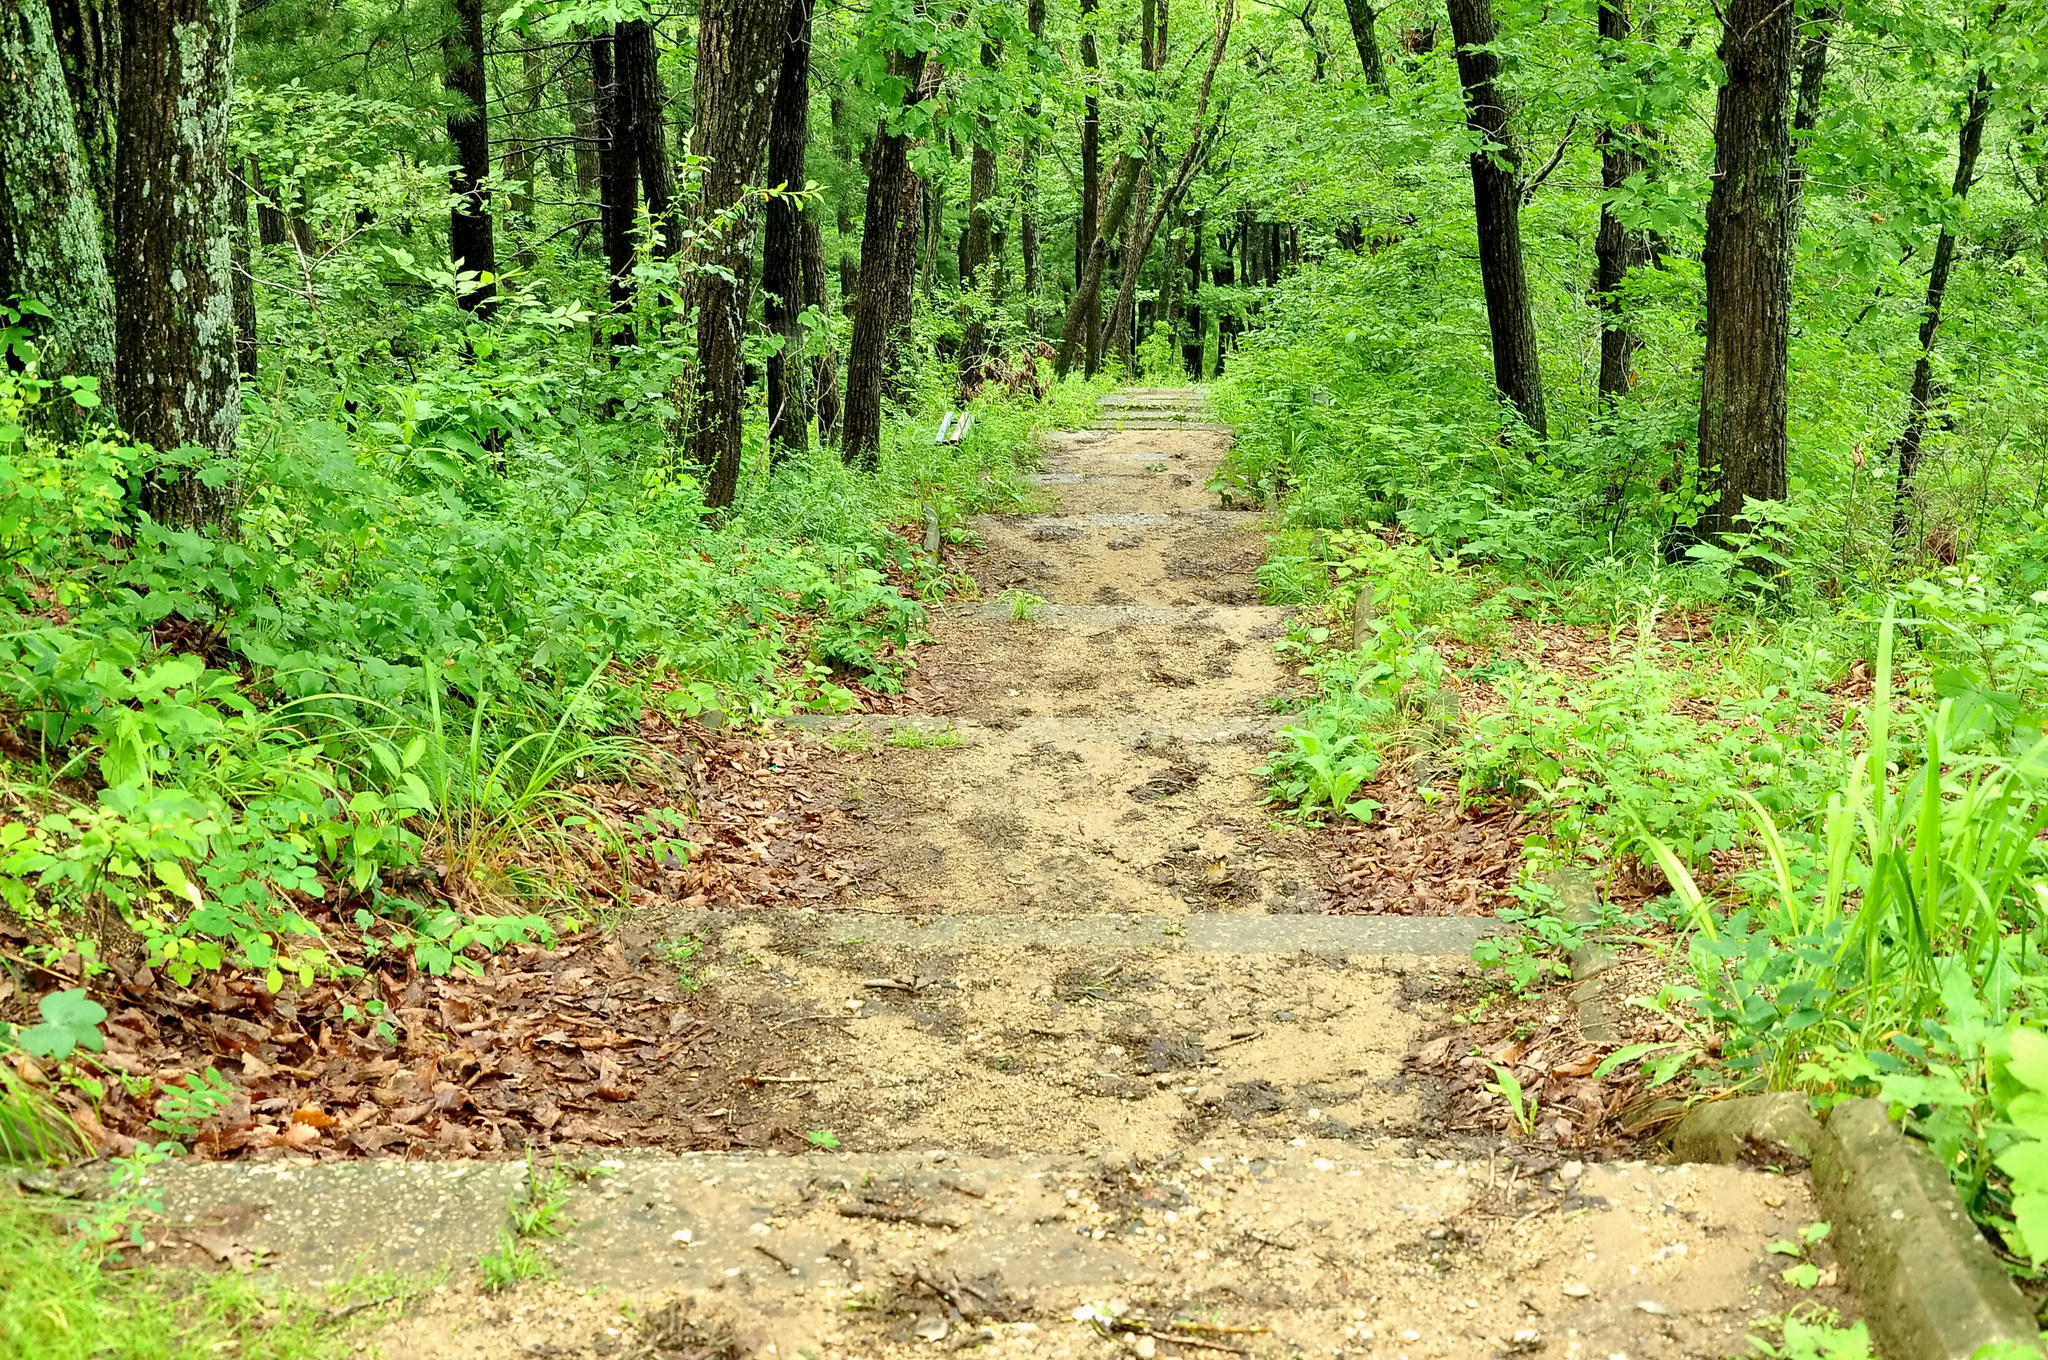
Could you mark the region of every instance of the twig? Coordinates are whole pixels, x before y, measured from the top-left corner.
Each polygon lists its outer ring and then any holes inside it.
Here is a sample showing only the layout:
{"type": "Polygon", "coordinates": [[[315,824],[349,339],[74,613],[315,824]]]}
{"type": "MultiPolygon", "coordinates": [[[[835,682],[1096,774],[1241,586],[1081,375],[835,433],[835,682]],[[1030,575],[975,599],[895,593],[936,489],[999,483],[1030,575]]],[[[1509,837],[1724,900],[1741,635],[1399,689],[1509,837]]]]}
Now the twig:
{"type": "Polygon", "coordinates": [[[1255,1231],[1244,1229],[1243,1235],[1261,1244],[1283,1250],[1293,1251],[1298,1249],[1298,1244],[1290,1244],[1266,1237],[1255,1231]]]}
{"type": "Polygon", "coordinates": [[[1183,1346],[1242,1355],[1251,1354],[1248,1350],[1220,1342],[1207,1340],[1177,1332],[1160,1330],[1148,1324],[1134,1323],[1117,1320],[1108,1323],[1109,1329],[1114,1332],[1145,1336],[1174,1343],[1183,1346]]]}
{"type": "Polygon", "coordinates": [[[886,1206],[854,1203],[835,1206],[837,1213],[843,1217],[907,1223],[924,1226],[958,1229],[966,1225],[962,1222],[944,1217],[886,1206]]]}
{"type": "Polygon", "coordinates": [[[986,1199],[986,1192],[949,1178],[941,1178],[941,1183],[948,1189],[960,1194],[976,1199],[986,1199]]]}
{"type": "Polygon", "coordinates": [[[341,1307],[328,1310],[326,1320],[331,1322],[343,1320],[363,1311],[397,1300],[402,1296],[396,1293],[375,1298],[362,1300],[341,1307]]]}
{"type": "Polygon", "coordinates": [[[752,1249],[762,1254],[782,1268],[793,1275],[799,1273],[795,1266],[768,1247],[758,1243],[753,1243],[752,1249]]]}
{"type": "Polygon", "coordinates": [[[1199,1335],[1253,1335],[1270,1333],[1271,1327],[1261,1324],[1237,1326],[1176,1321],[1165,1324],[1170,1329],[1199,1335]]]}
{"type": "Polygon", "coordinates": [[[748,1075],[739,1079],[746,1084],[816,1084],[831,1080],[825,1077],[810,1077],[755,1075],[748,1075]]]}
{"type": "Polygon", "coordinates": [[[1254,1030],[1239,1035],[1235,1035],[1220,1043],[1210,1046],[1209,1051],[1216,1051],[1264,1037],[1265,1030],[1254,1030]]]}

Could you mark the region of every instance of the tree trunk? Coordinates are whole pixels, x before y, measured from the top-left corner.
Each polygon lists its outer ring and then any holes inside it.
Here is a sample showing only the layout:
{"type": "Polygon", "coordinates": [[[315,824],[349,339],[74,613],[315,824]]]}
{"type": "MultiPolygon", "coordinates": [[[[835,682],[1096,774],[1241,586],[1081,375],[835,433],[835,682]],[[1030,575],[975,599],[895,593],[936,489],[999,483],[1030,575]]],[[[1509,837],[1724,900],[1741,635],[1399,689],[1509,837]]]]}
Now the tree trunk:
{"type": "Polygon", "coordinates": [[[1521,195],[1518,154],[1513,143],[1508,102],[1498,86],[1501,64],[1498,55],[1480,49],[1496,40],[1490,0],[1448,0],[1468,127],[1486,143],[1470,157],[1482,278],[1492,344],[1497,389],[1516,409],[1538,439],[1547,438],[1547,421],[1536,334],[1527,286],[1519,226],[1521,195]]]}
{"type": "Polygon", "coordinates": [[[211,455],[211,465],[184,469],[176,479],[152,477],[144,492],[144,508],[163,524],[227,531],[241,490],[234,458],[241,414],[231,263],[227,228],[229,127],[236,8],[234,0],[155,0],[124,5],[114,235],[123,248],[114,256],[118,414],[130,437],[162,451],[196,447],[211,455]]]}
{"type": "Polygon", "coordinates": [[[254,280],[251,274],[250,231],[250,212],[247,186],[241,175],[230,173],[230,262],[233,286],[233,307],[236,325],[237,372],[244,379],[254,377],[258,371],[258,358],[254,280]]]}
{"type": "MultiPolygon", "coordinates": [[[[772,457],[799,456],[807,452],[809,411],[805,390],[804,333],[798,321],[802,307],[804,229],[808,215],[799,199],[777,198],[767,205],[762,264],[763,320],[770,332],[782,338],[782,348],[767,357],[766,374],[769,443],[772,457]]],[[[766,183],[798,193],[804,189],[810,91],[809,75],[813,0],[792,0],[778,73],[768,143],[766,183]]]]}
{"type": "MultiPolygon", "coordinates": [[[[1951,191],[1951,206],[1938,239],[1929,277],[1919,339],[1920,346],[1909,391],[1909,411],[1906,425],[1894,446],[1897,468],[1893,530],[1894,548],[1904,548],[1909,542],[1915,483],[1922,456],[1925,433],[1935,398],[1932,358],[1953,261],[1956,242],[1953,225],[1974,181],[1993,93],[1989,71],[1980,69],[1965,109],[1959,133],[1957,163],[1951,191]]],[[[1994,25],[2003,7],[1993,12],[1994,25]]]]}
{"type": "Polygon", "coordinates": [[[1118,289],[1111,306],[1101,348],[1105,358],[1113,358],[1121,365],[1128,380],[1134,371],[1133,337],[1135,326],[1136,287],[1151,243],[1146,231],[1154,194],[1154,178],[1149,161],[1141,167],[1133,206],[1121,253],[1118,289]]]}
{"type": "Polygon", "coordinates": [[[921,244],[926,236],[929,205],[924,181],[907,162],[903,171],[904,182],[901,193],[905,208],[901,228],[896,237],[896,252],[891,266],[892,274],[888,293],[888,333],[890,340],[885,363],[885,389],[891,400],[901,396],[900,365],[913,316],[921,244]]]}
{"type": "Polygon", "coordinates": [[[1745,500],[1781,500],[1787,492],[1787,366],[1791,247],[1789,200],[1791,70],[1796,26],[1790,5],[1777,0],[1727,0],[1720,54],[1728,79],[1718,94],[1715,128],[1716,163],[1707,217],[1704,263],[1707,327],[1698,436],[1701,490],[1711,499],[1693,534],[1699,538],[1717,538],[1743,527],[1745,500]]]}
{"type": "Polygon", "coordinates": [[[1825,3],[1815,10],[1801,39],[1798,60],[1798,83],[1792,125],[1794,158],[1790,170],[1790,203],[1792,248],[1796,254],[1798,236],[1804,213],[1805,168],[1798,156],[1818,122],[1832,30],[1841,13],[1839,6],[1825,3]]]}
{"type": "MultiPolygon", "coordinates": [[[[835,229],[837,245],[837,271],[842,314],[851,317],[858,293],[859,255],[854,236],[852,211],[853,195],[849,192],[834,194],[835,229]]],[[[846,124],[845,101],[836,86],[827,101],[831,123],[833,154],[840,164],[847,167],[849,181],[855,162],[851,140],[846,124]]]]}
{"type": "MultiPolygon", "coordinates": [[[[1019,171],[1020,237],[1023,276],[1025,329],[1029,336],[1038,336],[1042,318],[1039,311],[1042,282],[1041,250],[1035,200],[1037,139],[1035,131],[1027,134],[1021,151],[1019,171]]],[[[1027,0],[1027,27],[1035,49],[1043,34],[1046,12],[1045,0],[1027,0]]],[[[1027,112],[1034,127],[1041,112],[1042,103],[1034,99],[1027,112]]]]}
{"type": "MultiPolygon", "coordinates": [[[[849,464],[871,471],[878,467],[883,390],[892,345],[891,322],[900,236],[914,233],[921,209],[908,159],[909,138],[891,130],[886,115],[879,124],[867,157],[868,179],[856,300],[850,337],[843,413],[842,452],[849,464]]],[[[894,54],[889,59],[890,73],[905,83],[905,105],[923,98],[926,53],[894,54]]]]}
{"type": "Polygon", "coordinates": [[[644,19],[619,23],[616,35],[615,74],[625,122],[631,129],[639,180],[656,237],[650,244],[650,257],[665,261],[674,257],[679,247],[679,233],[672,219],[675,191],[674,173],[668,156],[663,93],[652,24],[644,19]]]}
{"type": "MultiPolygon", "coordinates": [[[[828,446],[836,442],[841,407],[838,380],[838,356],[830,347],[828,330],[825,345],[812,357],[811,402],[816,414],[819,442],[828,446]]],[[[804,214],[802,221],[802,298],[804,306],[823,315],[826,307],[826,275],[821,228],[815,211],[804,214]]]]}
{"type": "Polygon", "coordinates": [[[69,93],[73,121],[102,236],[111,252],[120,68],[120,16],[114,0],[49,0],[48,9],[53,39],[69,93]]]}
{"type": "Polygon", "coordinates": [[[635,111],[622,86],[617,36],[613,34],[593,38],[590,45],[599,133],[600,203],[600,233],[607,274],[609,310],[616,319],[607,325],[611,344],[628,347],[638,341],[631,321],[636,295],[634,274],[637,252],[633,234],[638,220],[639,151],[635,111]]]}
{"type": "Polygon", "coordinates": [[[1092,377],[1096,370],[1093,361],[1099,358],[1099,340],[1094,333],[1093,317],[1099,313],[1100,284],[1108,255],[1108,240],[1121,233],[1144,162],[1138,156],[1122,156],[1112,182],[1109,201],[1085,259],[1075,294],[1071,298],[1062,332],[1056,364],[1056,372],[1064,378],[1078,356],[1089,362],[1083,373],[1092,377]]]}
{"type": "Polygon", "coordinates": [[[501,168],[507,182],[511,230],[515,243],[514,259],[521,269],[529,268],[537,261],[532,239],[538,216],[533,183],[540,156],[532,140],[537,136],[537,120],[548,82],[541,52],[530,48],[522,54],[522,78],[525,83],[523,116],[514,123],[519,139],[501,154],[501,168]]]}
{"type": "Polygon", "coordinates": [[[445,87],[457,101],[447,116],[447,129],[457,157],[450,173],[451,192],[455,199],[450,215],[450,256],[459,272],[474,271],[478,281],[469,291],[457,293],[459,306],[486,316],[494,308],[496,267],[488,182],[491,171],[485,73],[486,55],[481,0],[451,0],[456,26],[442,36],[445,87]]]}
{"type": "Polygon", "coordinates": [[[697,217],[709,234],[696,252],[701,269],[689,279],[690,308],[697,321],[696,385],[688,406],[690,455],[706,479],[706,504],[717,509],[733,504],[741,468],[745,391],[742,355],[753,231],[749,221],[728,221],[714,233],[712,224],[731,216],[740,204],[747,179],[758,165],[768,130],[773,84],[786,31],[788,0],[701,0],[694,98],[697,120],[692,150],[709,160],[701,180],[697,217]]]}
{"type": "MultiPolygon", "coordinates": [[[[1627,325],[1616,293],[1629,270],[1648,258],[1642,234],[1628,230],[1614,213],[1613,196],[1630,177],[1644,170],[1644,160],[1634,147],[1639,129],[1607,125],[1599,133],[1604,194],[1596,243],[1596,274],[1594,290],[1602,324],[1598,390],[1602,404],[1611,405],[1627,395],[1634,385],[1633,360],[1640,341],[1627,325]]],[[[1624,59],[1622,48],[1631,38],[1631,21],[1627,0],[1598,0],[1598,29],[1604,61],[1613,66],[1624,59]]]]}
{"type": "MultiPolygon", "coordinates": [[[[1084,375],[1092,378],[1099,368],[1100,350],[1099,267],[1093,283],[1088,282],[1089,256],[1093,242],[1102,237],[1099,208],[1102,201],[1100,157],[1099,55],[1095,27],[1099,0],[1080,0],[1082,29],[1081,52],[1087,82],[1081,131],[1081,185],[1080,216],[1076,236],[1076,298],[1083,310],[1082,321],[1085,337],[1084,375]]],[[[1064,358],[1059,366],[1063,376],[1070,362],[1064,358]]],[[[1063,327],[1062,354],[1068,349],[1063,327]]]]}
{"type": "Polygon", "coordinates": [[[1381,96],[1389,95],[1389,87],[1383,60],[1376,33],[1377,14],[1369,0],[1345,0],[1348,17],[1361,63],[1363,73],[1369,85],[1381,96]]]}
{"type": "MultiPolygon", "coordinates": [[[[959,266],[961,291],[971,293],[983,284],[981,273],[990,262],[996,234],[991,219],[998,185],[993,122],[984,115],[979,120],[971,156],[968,211],[960,241],[959,266]]],[[[967,304],[971,311],[963,332],[959,365],[963,394],[973,375],[986,359],[988,346],[987,308],[977,300],[967,304]]],[[[992,44],[984,43],[980,57],[985,72],[997,66],[998,52],[992,44]]]]}
{"type": "Polygon", "coordinates": [[[1201,302],[1202,279],[1205,260],[1204,240],[1207,210],[1197,209],[1193,215],[1188,263],[1189,274],[1186,311],[1188,340],[1183,343],[1182,354],[1184,364],[1191,379],[1201,381],[1208,320],[1201,302]]]}
{"type": "Polygon", "coordinates": [[[18,298],[42,302],[52,314],[30,321],[43,346],[41,369],[47,379],[67,374],[99,378],[104,393],[111,396],[115,354],[113,299],[91,166],[80,143],[72,103],[43,0],[0,0],[0,70],[6,71],[6,96],[0,99],[0,305],[18,298]]]}
{"type": "Polygon", "coordinates": [[[596,103],[596,80],[591,60],[596,38],[578,48],[565,65],[565,87],[573,137],[573,162],[579,202],[587,204],[601,199],[600,134],[596,103]]]}
{"type": "Polygon", "coordinates": [[[256,195],[255,204],[259,245],[266,247],[282,246],[291,240],[287,218],[265,178],[258,158],[252,153],[247,160],[249,185],[256,195]]]}

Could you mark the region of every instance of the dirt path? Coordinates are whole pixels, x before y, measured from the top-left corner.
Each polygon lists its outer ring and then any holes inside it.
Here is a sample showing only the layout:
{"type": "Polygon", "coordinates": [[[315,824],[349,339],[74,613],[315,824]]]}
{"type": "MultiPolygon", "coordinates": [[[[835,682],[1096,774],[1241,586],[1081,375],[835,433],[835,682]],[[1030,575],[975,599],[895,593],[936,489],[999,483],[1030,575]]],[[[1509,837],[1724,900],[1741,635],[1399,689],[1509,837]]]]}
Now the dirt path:
{"type": "Polygon", "coordinates": [[[1474,938],[1469,919],[1325,915],[1308,838],[1271,820],[1256,771],[1279,723],[1267,701],[1290,683],[1270,645],[1286,632],[1285,610],[1259,605],[1260,516],[1219,510],[1204,485],[1229,445],[1192,392],[1133,390],[1107,401],[1101,428],[1051,440],[1042,477],[1053,512],[984,519],[983,601],[946,610],[927,668],[947,697],[943,716],[822,724],[847,755],[847,795],[872,860],[832,909],[676,917],[666,930],[695,937],[720,988],[754,988],[760,1020],[804,1034],[798,1070],[770,1079],[831,1152],[621,1157],[570,1198],[570,1234],[547,1248],[558,1279],[482,1298],[471,1261],[493,1245],[524,1169],[511,1164],[185,1166],[163,1176],[173,1215],[225,1224],[299,1278],[328,1278],[362,1264],[454,1267],[452,1282],[378,1341],[389,1357],[758,1354],[882,1358],[978,1345],[988,1354],[1047,1355],[1721,1356],[1741,1353],[1748,1320],[1806,1299],[1840,1306],[1832,1288],[1792,1295],[1764,1246],[1812,1221],[1803,1181],[1732,1168],[1594,1165],[1432,1138],[1428,1094],[1401,1066],[1474,938]]]}

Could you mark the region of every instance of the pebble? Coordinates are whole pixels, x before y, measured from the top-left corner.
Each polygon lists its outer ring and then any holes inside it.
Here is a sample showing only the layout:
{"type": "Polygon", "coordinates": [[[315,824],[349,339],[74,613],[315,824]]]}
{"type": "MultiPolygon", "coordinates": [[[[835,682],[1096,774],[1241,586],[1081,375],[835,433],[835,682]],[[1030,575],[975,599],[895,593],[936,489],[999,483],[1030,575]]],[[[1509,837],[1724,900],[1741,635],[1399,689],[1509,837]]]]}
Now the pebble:
{"type": "Polygon", "coordinates": [[[1664,1317],[1670,1316],[1672,1310],[1660,1301],[1652,1299],[1647,1299],[1638,1302],[1636,1306],[1639,1311],[1655,1316],[1664,1317]]]}
{"type": "Polygon", "coordinates": [[[1563,1284],[1561,1290],[1562,1294],[1567,1297],[1578,1299],[1590,1297],[1593,1292],[1591,1288],[1582,1282],[1571,1281],[1563,1284]]]}

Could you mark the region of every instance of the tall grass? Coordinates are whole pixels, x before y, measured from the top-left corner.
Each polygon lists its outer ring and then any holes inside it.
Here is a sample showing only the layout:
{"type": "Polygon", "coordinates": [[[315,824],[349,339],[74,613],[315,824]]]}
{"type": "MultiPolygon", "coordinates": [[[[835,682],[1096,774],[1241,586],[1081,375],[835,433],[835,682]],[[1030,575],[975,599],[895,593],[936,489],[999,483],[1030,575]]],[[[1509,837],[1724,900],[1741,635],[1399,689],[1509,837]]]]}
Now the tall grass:
{"type": "Polygon", "coordinates": [[[2041,837],[2048,824],[2048,740],[2036,735],[1999,744],[1996,727],[1971,699],[1946,698],[1913,714],[1922,729],[1916,744],[1895,740],[1894,665],[1895,619],[1889,610],[1881,628],[1873,695],[1860,716],[1865,739],[1813,827],[1788,834],[1753,795],[1744,794],[1766,861],[1745,904],[1720,919],[1679,857],[1660,840],[1644,837],[1696,928],[1691,951],[1705,1013],[1728,1031],[1756,1076],[1772,1087],[1825,1084],[1877,1053],[1912,1044],[1950,1008],[1958,985],[1999,1009],[2026,995],[2014,979],[2048,978],[2041,928],[2048,911],[2048,860],[2041,837]]]}

